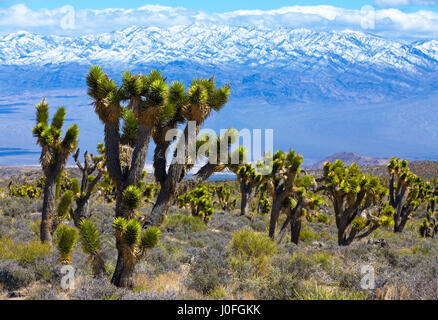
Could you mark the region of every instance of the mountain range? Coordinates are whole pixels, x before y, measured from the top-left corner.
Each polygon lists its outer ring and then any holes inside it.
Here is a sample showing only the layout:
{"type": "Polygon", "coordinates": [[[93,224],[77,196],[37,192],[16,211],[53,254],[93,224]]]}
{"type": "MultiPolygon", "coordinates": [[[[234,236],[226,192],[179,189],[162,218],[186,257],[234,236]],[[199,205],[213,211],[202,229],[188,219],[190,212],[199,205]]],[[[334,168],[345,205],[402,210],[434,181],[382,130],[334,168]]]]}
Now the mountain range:
{"type": "Polygon", "coordinates": [[[274,149],[286,150],[292,147],[303,155],[307,166],[342,149],[379,158],[402,157],[415,160],[438,160],[438,41],[434,39],[417,41],[394,40],[363,32],[349,30],[318,32],[305,29],[220,26],[195,24],[164,29],[153,27],[133,27],[108,33],[86,35],[78,37],[41,35],[23,31],[0,36],[0,125],[2,129],[0,147],[3,151],[0,164],[38,164],[38,153],[31,131],[34,121],[34,105],[46,97],[51,106],[63,105],[68,109],[66,124],[77,123],[80,128],[80,150],[92,150],[103,139],[101,123],[93,112],[86,91],[86,75],[90,65],[99,64],[117,82],[125,70],[147,73],[153,68],[159,69],[170,81],[179,80],[188,84],[195,77],[209,77],[214,75],[218,85],[231,83],[231,94],[229,102],[225,108],[208,119],[204,126],[217,131],[229,127],[255,129],[274,129],[274,149]]]}
{"type": "Polygon", "coordinates": [[[119,80],[121,72],[127,69],[146,72],[151,68],[161,68],[169,77],[189,81],[193,75],[205,76],[215,74],[218,80],[231,80],[235,95],[242,97],[261,97],[267,101],[310,102],[353,102],[362,103],[390,101],[397,98],[431,94],[438,90],[434,84],[438,79],[438,40],[412,42],[387,39],[371,34],[352,30],[324,32],[287,28],[271,29],[250,27],[194,25],[162,29],[154,27],[133,27],[109,33],[86,35],[74,38],[65,36],[45,36],[22,31],[0,37],[0,93],[16,92],[17,87],[28,89],[77,88],[84,87],[85,74],[90,65],[97,64],[104,66],[110,75],[119,80]]]}
{"type": "Polygon", "coordinates": [[[364,156],[356,153],[350,152],[339,152],[325,158],[324,159],[306,167],[306,169],[315,170],[322,169],[325,162],[329,162],[333,163],[338,159],[343,161],[345,165],[349,166],[353,163],[355,163],[362,167],[372,167],[383,166],[389,163],[390,159],[388,158],[376,158],[364,156]]]}

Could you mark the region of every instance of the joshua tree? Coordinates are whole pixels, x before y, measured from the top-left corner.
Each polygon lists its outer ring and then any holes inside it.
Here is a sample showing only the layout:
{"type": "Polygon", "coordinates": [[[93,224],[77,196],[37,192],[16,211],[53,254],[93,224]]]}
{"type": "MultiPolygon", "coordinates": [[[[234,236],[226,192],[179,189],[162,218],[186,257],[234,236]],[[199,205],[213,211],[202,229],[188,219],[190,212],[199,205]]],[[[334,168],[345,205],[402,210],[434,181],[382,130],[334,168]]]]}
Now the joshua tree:
{"type": "Polygon", "coordinates": [[[101,251],[100,237],[99,233],[97,229],[91,221],[87,219],[83,219],[80,223],[79,239],[80,239],[82,250],[85,253],[89,255],[89,261],[92,267],[93,273],[96,278],[106,273],[105,264],[101,251]]]}
{"type": "Polygon", "coordinates": [[[338,244],[343,246],[348,245],[355,239],[359,239],[367,236],[382,225],[387,226],[391,225],[393,221],[391,217],[394,211],[392,207],[384,201],[388,193],[387,189],[381,185],[379,178],[362,174],[358,165],[354,163],[347,168],[341,160],[337,160],[333,163],[327,162],[324,165],[324,191],[333,204],[338,232],[338,244]]]}
{"type": "Polygon", "coordinates": [[[137,262],[144,256],[147,250],[153,248],[158,243],[160,236],[160,231],[157,227],[153,226],[141,233],[141,225],[137,220],[133,219],[127,221],[124,217],[119,217],[114,220],[113,225],[119,249],[124,258],[120,261],[124,262],[123,272],[114,284],[121,287],[127,287],[132,288],[134,284],[132,276],[137,262]]]}
{"type": "Polygon", "coordinates": [[[270,213],[272,204],[271,198],[272,194],[269,194],[269,189],[272,185],[273,184],[269,181],[265,181],[258,189],[257,193],[258,195],[257,214],[261,214],[265,215],[270,213]]]}
{"type": "Polygon", "coordinates": [[[274,154],[272,172],[270,176],[272,185],[270,185],[272,197],[272,204],[269,229],[269,236],[274,240],[278,220],[283,208],[285,202],[287,198],[291,197],[294,191],[294,186],[295,180],[300,172],[301,168],[300,167],[303,160],[302,156],[295,153],[295,151],[291,150],[286,154],[280,150],[274,154]]]}
{"type": "Polygon", "coordinates": [[[200,185],[186,194],[178,197],[179,201],[181,207],[189,206],[191,209],[192,215],[201,218],[206,224],[210,220],[212,215],[214,212],[212,200],[212,193],[210,193],[204,185],[200,185]]]}
{"type": "Polygon", "coordinates": [[[232,200],[230,200],[231,193],[226,186],[222,185],[217,188],[216,187],[215,193],[216,193],[218,197],[219,205],[220,206],[222,210],[227,211],[233,210],[236,204],[236,199],[232,200]]]}
{"type": "Polygon", "coordinates": [[[228,167],[231,171],[235,173],[240,187],[241,197],[241,214],[242,216],[246,214],[248,207],[255,196],[260,186],[268,179],[269,175],[264,175],[260,173],[263,169],[263,164],[272,159],[272,155],[268,154],[265,154],[264,161],[257,164],[256,168],[253,167],[251,163],[247,163],[247,151],[244,147],[240,147],[234,151],[239,154],[238,164],[229,163],[228,167]]]}
{"type": "Polygon", "coordinates": [[[241,216],[245,215],[248,207],[255,195],[259,186],[261,185],[264,179],[264,176],[256,173],[256,169],[249,163],[247,163],[238,167],[235,171],[238,181],[240,185],[241,199],[241,216]]]}
{"type": "Polygon", "coordinates": [[[421,237],[428,237],[435,238],[438,231],[438,225],[436,207],[438,200],[438,182],[435,178],[433,186],[434,187],[430,186],[427,198],[426,216],[420,226],[419,230],[421,237]]]}
{"type": "MultiPolygon", "coordinates": [[[[169,88],[161,74],[157,71],[151,71],[148,76],[140,75],[134,75],[129,72],[123,74],[122,86],[120,87],[104,73],[100,67],[94,66],[90,70],[87,76],[88,94],[92,98],[96,113],[104,124],[105,140],[105,162],[108,174],[116,189],[116,205],[115,212],[116,218],[123,218],[128,221],[133,218],[135,205],[131,201],[142,193],[137,187],[142,177],[148,145],[153,128],[158,124],[161,119],[163,111],[168,103],[169,95],[173,96],[175,90],[173,86],[169,88]],[[125,108],[120,104],[126,100],[129,105],[125,108]],[[120,130],[120,123],[123,119],[122,134],[120,130]]],[[[124,245],[117,236],[118,259],[115,271],[111,282],[119,286],[125,286],[131,282],[127,279],[131,276],[130,264],[125,253],[124,245]]]]}
{"type": "MultiPolygon", "coordinates": [[[[84,154],[84,163],[80,164],[79,157],[80,149],[78,149],[74,155],[74,159],[82,175],[80,186],[77,179],[72,179],[72,190],[75,194],[76,209],[70,209],[71,216],[76,227],[79,228],[81,220],[87,217],[89,200],[96,186],[104,175],[104,155],[94,156],[86,151],[84,154]]],[[[103,145],[99,143],[98,147],[99,153],[103,154],[104,152],[103,145]]]]}
{"type": "Polygon", "coordinates": [[[45,178],[44,194],[41,224],[40,239],[44,242],[51,242],[53,234],[56,229],[56,225],[54,225],[54,217],[56,197],[56,191],[57,181],[63,171],[70,153],[76,149],[79,130],[78,126],[75,124],[68,128],[63,140],[61,140],[62,133],[61,129],[64,123],[65,117],[65,108],[61,107],[56,112],[50,125],[49,124],[49,107],[44,98],[41,103],[36,106],[36,120],[37,124],[33,129],[33,133],[42,149],[40,160],[45,178]]]}
{"type": "Polygon", "coordinates": [[[392,158],[387,168],[390,177],[389,186],[389,203],[394,209],[394,232],[402,232],[407,222],[421,204],[426,200],[428,192],[430,191],[430,186],[420,177],[411,172],[408,166],[408,162],[404,159],[392,158]]]}
{"type": "Polygon", "coordinates": [[[278,236],[278,243],[281,242],[286,232],[288,225],[291,224],[291,242],[298,244],[302,225],[302,217],[308,214],[308,210],[315,210],[324,203],[323,199],[313,191],[315,183],[314,177],[306,175],[295,178],[292,196],[288,197],[283,204],[284,210],[287,216],[286,220],[281,229],[278,236]]]}
{"type": "Polygon", "coordinates": [[[154,158],[154,174],[161,187],[157,200],[144,225],[146,227],[153,225],[160,225],[169,207],[177,197],[188,192],[207,179],[214,173],[225,169],[223,165],[208,162],[196,173],[188,179],[184,179],[196,161],[196,157],[191,151],[196,149],[196,138],[206,118],[214,111],[218,111],[227,103],[230,90],[229,85],[217,88],[213,77],[209,79],[197,79],[193,80],[187,92],[181,83],[175,82],[173,88],[173,94],[169,96],[169,104],[174,108],[169,108],[172,112],[166,112],[166,117],[154,132],[153,136],[156,147],[154,158]],[[166,138],[166,134],[169,129],[175,129],[179,123],[187,122],[183,134],[176,143],[176,155],[172,160],[166,173],[166,151],[170,143],[166,138]],[[178,151],[183,154],[178,156],[178,151]]]}
{"type": "Polygon", "coordinates": [[[57,230],[56,234],[57,236],[56,242],[58,249],[59,255],[59,262],[62,264],[71,264],[71,253],[76,242],[78,234],[77,228],[69,227],[62,224],[57,230]]]}

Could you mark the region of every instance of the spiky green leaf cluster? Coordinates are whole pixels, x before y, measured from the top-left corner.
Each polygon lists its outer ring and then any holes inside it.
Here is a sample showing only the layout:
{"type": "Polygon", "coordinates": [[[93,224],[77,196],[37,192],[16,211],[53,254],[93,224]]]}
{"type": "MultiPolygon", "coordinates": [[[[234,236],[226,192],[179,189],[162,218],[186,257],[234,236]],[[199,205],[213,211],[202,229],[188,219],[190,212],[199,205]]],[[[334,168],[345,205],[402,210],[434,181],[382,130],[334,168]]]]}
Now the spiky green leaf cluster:
{"type": "Polygon", "coordinates": [[[65,119],[66,112],[64,107],[59,107],[52,120],[52,124],[48,125],[49,113],[49,106],[44,100],[36,106],[36,126],[32,129],[34,137],[36,137],[39,144],[44,148],[48,148],[49,149],[52,162],[56,156],[62,154],[68,154],[75,150],[79,133],[79,129],[76,124],[69,127],[63,140],[61,140],[62,132],[61,130],[65,119]]]}
{"type": "Polygon", "coordinates": [[[125,230],[124,230],[122,238],[125,243],[130,246],[134,246],[135,245],[139,242],[141,233],[141,227],[140,223],[136,220],[135,219],[131,219],[126,223],[125,230]]]}
{"type": "Polygon", "coordinates": [[[60,201],[58,205],[57,211],[58,217],[63,218],[65,218],[69,210],[74,198],[74,194],[73,191],[69,190],[68,189],[62,196],[60,201]]]}
{"type": "Polygon", "coordinates": [[[69,227],[62,224],[57,230],[56,234],[57,236],[56,242],[57,246],[60,256],[60,263],[67,264],[71,263],[71,253],[78,236],[78,230],[73,227],[69,227]]]}
{"type": "Polygon", "coordinates": [[[84,253],[91,255],[97,254],[100,249],[100,237],[99,232],[95,226],[91,221],[87,219],[83,219],[80,224],[79,239],[80,237],[81,246],[84,253]]]}
{"type": "Polygon", "coordinates": [[[144,250],[151,249],[157,245],[160,239],[161,233],[160,229],[157,227],[153,226],[144,231],[141,236],[140,247],[144,250]]]}
{"type": "Polygon", "coordinates": [[[132,185],[127,187],[123,193],[123,205],[130,210],[133,210],[139,207],[141,202],[141,197],[142,193],[140,189],[136,186],[132,185]]]}
{"type": "Polygon", "coordinates": [[[144,254],[145,250],[150,249],[157,245],[160,239],[161,231],[156,227],[151,227],[146,230],[142,233],[140,223],[135,219],[131,219],[128,221],[122,217],[120,217],[115,219],[113,223],[113,227],[119,240],[128,247],[132,255],[140,258],[144,254]]]}

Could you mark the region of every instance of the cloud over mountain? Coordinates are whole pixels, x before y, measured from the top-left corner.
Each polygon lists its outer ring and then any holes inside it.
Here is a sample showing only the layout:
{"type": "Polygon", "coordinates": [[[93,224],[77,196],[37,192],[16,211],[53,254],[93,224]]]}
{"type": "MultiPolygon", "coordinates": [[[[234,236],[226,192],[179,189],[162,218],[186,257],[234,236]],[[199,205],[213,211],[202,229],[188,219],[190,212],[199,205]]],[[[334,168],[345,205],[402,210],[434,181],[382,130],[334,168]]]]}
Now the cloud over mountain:
{"type": "Polygon", "coordinates": [[[154,5],[149,5],[133,9],[110,8],[101,10],[84,9],[75,11],[72,6],[65,6],[51,10],[47,9],[32,10],[23,4],[16,5],[0,10],[0,27],[3,34],[23,30],[45,34],[54,34],[75,35],[108,32],[136,25],[149,27],[153,26],[161,28],[199,23],[211,24],[212,28],[217,25],[265,27],[274,28],[278,27],[307,28],[315,31],[340,30],[346,29],[372,31],[374,33],[394,38],[438,38],[438,13],[424,10],[416,12],[407,13],[396,9],[386,9],[390,1],[399,2],[403,0],[378,0],[376,3],[385,9],[376,10],[354,10],[325,5],[313,6],[297,6],[285,7],[273,10],[241,10],[223,13],[211,13],[179,7],[170,7],[154,5]]]}

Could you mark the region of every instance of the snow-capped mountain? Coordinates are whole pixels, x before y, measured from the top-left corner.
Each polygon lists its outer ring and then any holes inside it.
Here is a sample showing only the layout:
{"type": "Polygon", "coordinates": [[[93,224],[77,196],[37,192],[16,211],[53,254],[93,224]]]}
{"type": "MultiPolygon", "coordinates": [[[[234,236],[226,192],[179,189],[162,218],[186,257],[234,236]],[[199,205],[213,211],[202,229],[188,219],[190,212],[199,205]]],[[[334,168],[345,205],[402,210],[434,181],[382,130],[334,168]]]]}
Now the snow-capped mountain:
{"type": "Polygon", "coordinates": [[[226,82],[232,80],[232,85],[239,96],[259,95],[269,99],[284,98],[294,101],[323,100],[348,101],[381,101],[396,97],[407,97],[418,94],[425,94],[436,89],[433,84],[438,77],[438,40],[412,42],[396,41],[361,32],[348,30],[327,32],[316,32],[304,29],[269,29],[250,27],[195,25],[161,29],[153,27],[131,27],[120,31],[77,37],[44,36],[25,32],[19,32],[0,37],[0,68],[3,72],[0,81],[5,91],[17,87],[17,82],[22,86],[32,88],[51,88],[55,81],[57,86],[83,87],[85,73],[90,64],[99,64],[107,67],[111,75],[117,77],[126,69],[141,70],[157,66],[171,76],[187,80],[196,74],[202,76],[214,73],[226,82]],[[12,71],[16,73],[13,84],[9,75],[12,71]]]}
{"type": "Polygon", "coordinates": [[[0,37],[0,63],[4,65],[36,65],[70,63],[91,64],[89,63],[110,64],[117,63],[138,64],[165,63],[188,60],[202,64],[236,64],[252,66],[290,67],[307,68],[313,64],[320,65],[353,63],[370,64],[386,68],[397,68],[404,71],[415,71],[419,68],[429,69],[438,67],[438,40],[426,41],[410,43],[390,40],[356,31],[316,32],[304,29],[259,29],[252,27],[212,26],[195,24],[187,27],[175,27],[167,29],[135,27],[109,33],[74,38],[55,36],[43,36],[23,31],[0,37]]]}

